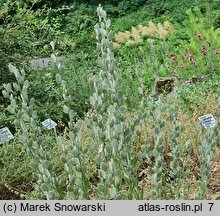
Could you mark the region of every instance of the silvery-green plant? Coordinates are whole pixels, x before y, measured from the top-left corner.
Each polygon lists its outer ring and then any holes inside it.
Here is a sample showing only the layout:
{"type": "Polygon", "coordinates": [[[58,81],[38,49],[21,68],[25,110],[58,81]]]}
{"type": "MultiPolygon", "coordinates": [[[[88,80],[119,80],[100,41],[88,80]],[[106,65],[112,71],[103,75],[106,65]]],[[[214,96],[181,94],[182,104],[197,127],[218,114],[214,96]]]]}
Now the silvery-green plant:
{"type": "MultiPolygon", "coordinates": [[[[200,152],[200,173],[199,171],[200,178],[198,191],[196,199],[206,199],[208,194],[208,188],[209,180],[211,176],[212,164],[214,157],[215,150],[218,143],[218,136],[219,132],[218,125],[218,119],[219,117],[217,115],[217,125],[213,128],[209,128],[205,129],[205,128],[201,126],[202,127],[200,130],[199,136],[201,141],[200,152]]],[[[218,113],[219,112],[215,113],[218,114],[218,113]]]]}
{"type": "MultiPolygon", "coordinates": [[[[63,154],[60,159],[64,166],[64,170],[68,173],[67,196],[68,199],[90,199],[90,187],[89,180],[90,176],[88,175],[92,172],[90,166],[88,166],[89,161],[86,156],[89,147],[83,146],[83,134],[80,130],[80,128],[83,123],[84,122],[80,119],[74,122],[75,112],[70,109],[68,105],[64,104],[64,112],[69,115],[69,120],[68,124],[69,128],[68,136],[71,143],[67,146],[64,141],[63,137],[59,136],[57,138],[57,143],[61,146],[63,150],[63,154]]],[[[64,89],[64,95],[64,101],[69,102],[65,100],[65,99],[70,97],[66,96],[67,92],[65,89],[65,81],[61,81],[64,89]]]]}
{"type": "Polygon", "coordinates": [[[152,186],[152,193],[151,197],[154,199],[173,199],[188,198],[187,194],[189,191],[189,170],[191,149],[191,145],[190,141],[184,145],[182,142],[182,138],[183,128],[180,124],[177,118],[177,113],[173,111],[174,107],[166,102],[165,98],[159,96],[156,100],[149,97],[145,103],[148,106],[144,108],[148,110],[148,123],[147,128],[151,122],[152,132],[147,135],[146,143],[142,147],[141,152],[143,155],[145,151],[145,159],[149,165],[149,175],[151,176],[152,186]],[[164,116],[170,113],[169,118],[164,116]],[[167,135],[165,132],[167,129],[167,135]]]}
{"type": "Polygon", "coordinates": [[[200,152],[200,179],[198,187],[197,199],[205,199],[207,198],[208,190],[208,186],[209,180],[211,176],[211,169],[214,157],[214,152],[215,154],[216,147],[219,143],[219,132],[220,112],[220,90],[217,91],[218,99],[218,109],[216,113],[216,126],[213,128],[209,128],[205,129],[202,125],[201,127],[199,136],[201,141],[200,152]]]}
{"type": "MultiPolygon", "coordinates": [[[[62,136],[58,136],[56,139],[58,145],[63,149],[63,153],[60,158],[61,161],[64,166],[64,170],[67,172],[68,176],[67,193],[66,198],[71,199],[86,199],[86,200],[90,199],[90,182],[89,184],[90,174],[92,171],[90,166],[88,166],[89,161],[86,156],[88,152],[88,147],[84,146],[82,141],[83,137],[83,133],[80,131],[81,125],[85,122],[81,119],[79,119],[77,115],[73,109],[71,109],[71,104],[72,98],[68,91],[67,83],[62,77],[62,65],[56,62],[56,56],[53,54],[54,63],[56,63],[58,69],[58,73],[56,75],[56,81],[62,86],[63,108],[63,112],[67,114],[69,119],[68,124],[68,139],[70,140],[70,144],[67,146],[62,136]]],[[[51,43],[54,52],[54,43],[51,43]]]]}
{"type": "Polygon", "coordinates": [[[93,86],[94,92],[90,98],[90,102],[92,109],[86,120],[88,128],[90,128],[93,135],[93,153],[98,169],[98,176],[99,180],[96,189],[99,199],[118,199],[123,198],[134,199],[140,197],[140,192],[138,189],[138,179],[137,175],[138,163],[137,153],[134,149],[134,141],[142,134],[138,128],[139,125],[140,127],[141,117],[139,117],[134,121],[129,122],[127,114],[127,108],[124,104],[124,101],[122,93],[119,89],[119,77],[120,75],[117,70],[117,66],[112,49],[113,45],[112,41],[113,37],[113,32],[109,30],[111,22],[107,17],[106,13],[100,5],[97,9],[97,13],[99,17],[99,24],[94,25],[97,37],[97,49],[99,53],[98,62],[99,68],[99,73],[90,79],[93,86]],[[127,190],[123,189],[123,184],[125,183],[127,190]]]}
{"type": "Polygon", "coordinates": [[[35,187],[37,199],[44,199],[45,197],[48,199],[61,199],[61,182],[60,178],[56,177],[54,172],[54,168],[51,162],[52,155],[48,152],[45,151],[44,147],[45,137],[42,132],[41,128],[38,124],[38,118],[37,113],[34,109],[34,99],[32,98],[30,99],[28,95],[28,91],[30,84],[28,80],[26,79],[26,75],[24,70],[19,71],[17,68],[10,64],[9,67],[10,72],[14,74],[16,79],[17,83],[9,84],[5,85],[5,90],[3,90],[3,94],[6,98],[10,99],[10,104],[7,109],[14,117],[14,124],[17,130],[19,141],[23,144],[25,148],[27,153],[31,158],[30,166],[33,168],[33,174],[36,179],[35,187]]]}
{"type": "Polygon", "coordinates": [[[178,117],[177,113],[173,113],[175,114],[171,114],[171,118],[170,118],[172,125],[171,131],[169,131],[169,136],[168,140],[170,149],[169,157],[170,155],[169,172],[169,178],[171,179],[169,183],[169,196],[166,198],[173,199],[184,199],[182,198],[189,199],[190,171],[191,150],[192,150],[190,139],[184,145],[182,142],[182,134],[184,130],[184,129],[179,122],[177,118],[178,117]]]}
{"type": "Polygon", "coordinates": [[[208,187],[209,180],[211,176],[212,164],[214,156],[215,150],[216,144],[217,146],[218,135],[218,131],[217,127],[215,128],[210,128],[206,129],[202,127],[200,131],[200,136],[199,136],[201,140],[200,153],[200,179],[198,188],[197,199],[207,199],[208,187]]]}
{"type": "Polygon", "coordinates": [[[148,152],[147,150],[146,154],[148,159],[152,157],[155,159],[154,163],[149,171],[151,176],[152,184],[153,182],[152,191],[152,198],[155,199],[159,199],[163,198],[165,186],[165,182],[167,175],[165,174],[167,174],[164,155],[164,147],[162,139],[163,139],[164,133],[162,129],[164,128],[165,124],[165,122],[161,120],[161,117],[163,113],[167,110],[167,108],[162,102],[160,96],[157,101],[155,101],[149,98],[148,101],[148,113],[149,119],[151,116],[153,123],[152,121],[153,132],[152,136],[153,142],[153,149],[149,149],[151,148],[149,146],[152,141],[150,140],[148,136],[146,142],[148,152]]]}
{"type": "Polygon", "coordinates": [[[75,125],[73,131],[70,131],[68,135],[71,143],[72,144],[68,147],[66,146],[62,137],[57,137],[57,141],[59,145],[63,146],[64,152],[64,153],[60,158],[60,159],[64,166],[64,169],[68,174],[67,195],[66,198],[71,199],[90,199],[90,190],[89,175],[92,171],[90,166],[88,166],[89,161],[86,156],[88,152],[88,147],[84,146],[82,140],[83,136],[81,132],[79,131],[81,126],[83,122],[79,120],[75,125]]]}

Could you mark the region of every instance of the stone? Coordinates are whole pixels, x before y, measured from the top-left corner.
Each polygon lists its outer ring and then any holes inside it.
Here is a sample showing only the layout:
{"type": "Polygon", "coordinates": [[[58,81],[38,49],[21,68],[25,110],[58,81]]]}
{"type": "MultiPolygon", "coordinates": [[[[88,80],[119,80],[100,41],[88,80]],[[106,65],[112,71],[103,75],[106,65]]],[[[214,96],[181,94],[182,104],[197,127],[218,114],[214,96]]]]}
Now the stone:
{"type": "MultiPolygon", "coordinates": [[[[33,69],[43,69],[47,68],[51,65],[53,61],[52,62],[52,58],[40,58],[36,59],[33,59],[30,61],[29,62],[30,67],[33,69]]],[[[62,57],[56,57],[57,62],[60,62],[62,59],[62,57]]]]}
{"type": "Polygon", "coordinates": [[[166,94],[170,93],[173,89],[174,87],[175,77],[161,77],[159,78],[155,81],[154,90],[153,90],[154,92],[154,96],[156,96],[160,94],[166,94]]]}

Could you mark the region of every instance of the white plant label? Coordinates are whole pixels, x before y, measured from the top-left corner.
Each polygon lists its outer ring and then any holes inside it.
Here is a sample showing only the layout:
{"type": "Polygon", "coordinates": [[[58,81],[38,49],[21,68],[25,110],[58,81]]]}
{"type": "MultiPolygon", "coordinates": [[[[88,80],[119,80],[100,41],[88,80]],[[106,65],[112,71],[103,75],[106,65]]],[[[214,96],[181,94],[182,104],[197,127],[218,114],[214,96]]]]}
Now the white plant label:
{"type": "Polygon", "coordinates": [[[7,142],[14,138],[14,137],[10,131],[7,127],[3,127],[5,128],[1,128],[0,131],[0,143],[7,142]]]}
{"type": "Polygon", "coordinates": [[[51,129],[56,127],[57,123],[50,119],[46,119],[46,120],[42,122],[43,126],[44,126],[48,129],[51,129]]]}
{"type": "Polygon", "coordinates": [[[217,123],[216,122],[216,121],[212,115],[211,114],[207,114],[202,116],[201,116],[198,118],[201,123],[204,127],[205,128],[211,128],[215,127],[217,123]]]}

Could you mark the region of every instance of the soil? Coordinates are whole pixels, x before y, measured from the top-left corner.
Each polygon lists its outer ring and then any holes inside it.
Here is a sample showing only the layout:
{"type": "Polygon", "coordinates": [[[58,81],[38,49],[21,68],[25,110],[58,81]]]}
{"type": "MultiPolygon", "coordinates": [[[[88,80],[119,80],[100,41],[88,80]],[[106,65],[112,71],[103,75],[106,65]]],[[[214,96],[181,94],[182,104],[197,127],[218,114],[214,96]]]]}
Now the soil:
{"type": "Polygon", "coordinates": [[[216,162],[214,162],[212,168],[212,175],[210,179],[209,186],[208,184],[209,189],[209,193],[208,198],[212,200],[220,200],[220,161],[216,162]]]}
{"type": "Polygon", "coordinates": [[[21,199],[19,195],[17,195],[13,192],[11,191],[3,185],[0,185],[0,200],[19,200],[21,199]]]}
{"type": "Polygon", "coordinates": [[[2,185],[0,185],[0,200],[23,200],[25,196],[26,193],[30,193],[33,189],[31,183],[25,182],[17,182],[19,181],[15,182],[10,185],[6,184],[2,185]]]}

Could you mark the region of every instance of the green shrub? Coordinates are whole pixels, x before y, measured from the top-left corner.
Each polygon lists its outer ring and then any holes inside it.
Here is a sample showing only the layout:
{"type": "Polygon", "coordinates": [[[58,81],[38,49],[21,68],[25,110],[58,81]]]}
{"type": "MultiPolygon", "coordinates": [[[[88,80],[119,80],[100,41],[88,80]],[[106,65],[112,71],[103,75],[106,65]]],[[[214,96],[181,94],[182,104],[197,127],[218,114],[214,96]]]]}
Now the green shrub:
{"type": "MultiPolygon", "coordinates": [[[[1,73],[0,86],[3,83],[7,83],[11,78],[8,72],[8,68],[7,67],[8,63],[12,63],[15,65],[24,67],[24,63],[29,59],[38,56],[42,57],[47,56],[51,51],[48,45],[51,40],[58,40],[59,47],[62,52],[65,40],[61,41],[59,38],[61,34],[61,27],[59,23],[61,22],[62,14],[53,18],[53,10],[46,8],[33,10],[34,3],[32,3],[32,7],[30,7],[24,2],[19,2],[10,0],[0,5],[0,63],[1,67],[0,71],[1,73]]],[[[68,41],[65,43],[68,44],[68,41]]]]}

